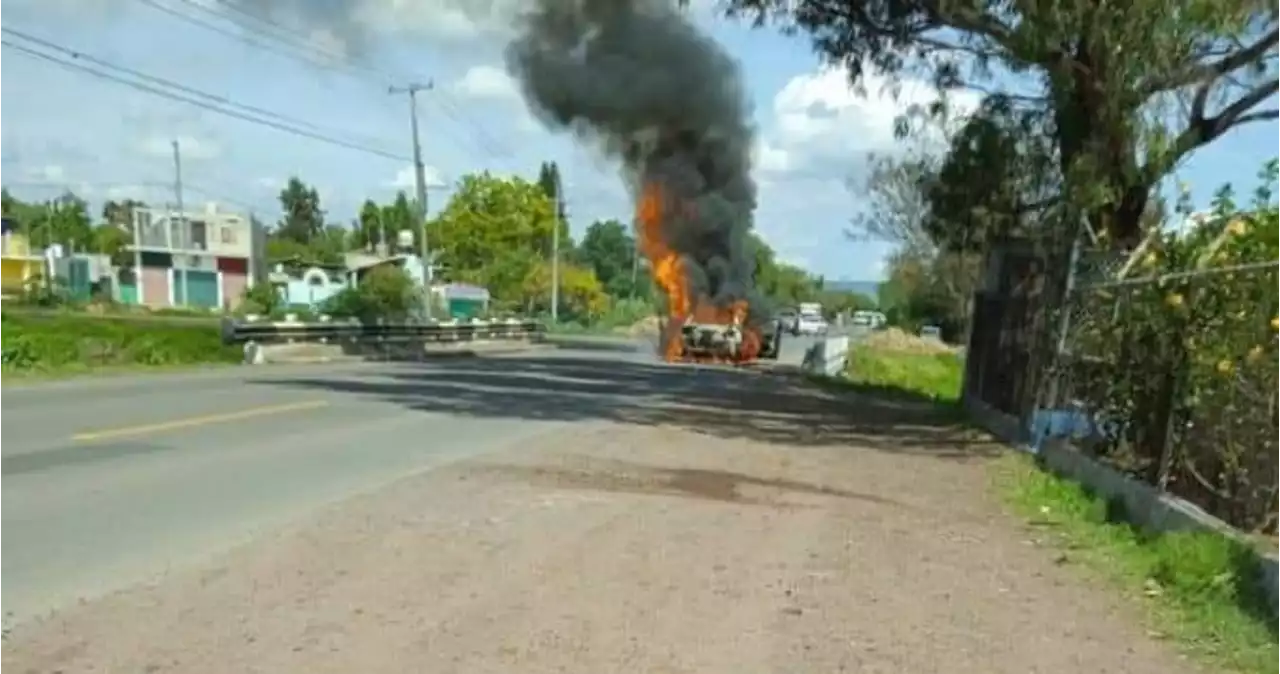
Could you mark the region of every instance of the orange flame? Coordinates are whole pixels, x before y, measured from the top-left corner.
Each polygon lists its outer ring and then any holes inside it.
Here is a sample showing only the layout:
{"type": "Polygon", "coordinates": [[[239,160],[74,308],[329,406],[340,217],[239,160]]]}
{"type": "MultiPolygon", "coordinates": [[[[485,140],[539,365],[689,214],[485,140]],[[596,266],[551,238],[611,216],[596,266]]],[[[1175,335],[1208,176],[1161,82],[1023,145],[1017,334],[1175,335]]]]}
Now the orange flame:
{"type": "Polygon", "coordinates": [[[737,301],[726,307],[714,305],[708,297],[694,297],[689,287],[684,260],[664,239],[662,226],[665,215],[665,195],[659,183],[651,181],[644,185],[637,203],[636,215],[639,248],[649,261],[654,280],[666,297],[669,316],[662,337],[663,357],[670,362],[693,359],[713,361],[720,359],[703,356],[695,357],[684,352],[681,329],[686,322],[729,325],[733,323],[742,327],[744,337],[735,361],[742,362],[756,359],[761,347],[761,336],[757,330],[747,325],[748,303],[744,300],[737,301]]]}

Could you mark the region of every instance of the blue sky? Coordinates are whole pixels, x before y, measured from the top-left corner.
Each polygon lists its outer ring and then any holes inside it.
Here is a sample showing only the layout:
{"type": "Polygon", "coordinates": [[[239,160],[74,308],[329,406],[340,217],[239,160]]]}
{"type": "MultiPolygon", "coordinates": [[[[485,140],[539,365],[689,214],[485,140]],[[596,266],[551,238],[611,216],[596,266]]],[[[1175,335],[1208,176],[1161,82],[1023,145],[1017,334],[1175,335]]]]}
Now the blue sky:
{"type": "MultiPolygon", "coordinates": [[[[502,68],[502,30],[485,16],[457,12],[458,0],[350,0],[317,4],[346,7],[367,38],[356,46],[326,25],[292,20],[286,10],[302,0],[280,0],[277,20],[308,36],[317,51],[332,55],[324,66],[246,44],[244,30],[216,16],[228,11],[215,0],[14,0],[5,7],[4,25],[107,60],[323,128],[324,133],[408,155],[407,99],[385,92],[391,81],[433,80],[436,88],[422,95],[421,117],[426,162],[433,180],[431,211],[443,206],[454,178],[477,169],[534,176],[540,161],[557,160],[566,183],[573,227],[579,233],[595,218],[629,219],[628,199],[613,165],[564,135],[546,131],[530,116],[502,68]],[[154,7],[152,2],[220,29],[197,25],[154,7]]],[[[366,197],[384,200],[411,184],[410,162],[333,147],[171,101],[34,60],[6,49],[0,63],[3,79],[3,182],[22,198],[49,198],[67,187],[96,203],[108,198],[139,197],[155,204],[173,201],[170,139],[181,141],[188,203],[212,201],[274,221],[278,214],[276,193],[291,174],[317,186],[331,221],[348,222],[366,197]]],[[[865,153],[893,150],[892,119],[904,105],[933,95],[922,83],[908,84],[901,100],[853,96],[839,71],[823,70],[805,40],[714,19],[707,10],[694,9],[695,18],[742,63],[759,130],[756,176],[761,188],[757,227],[783,258],[831,278],[878,279],[888,245],[851,241],[842,234],[859,201],[845,184],[865,163],[865,153]]],[[[1252,189],[1259,165],[1277,154],[1277,125],[1258,124],[1238,130],[1197,154],[1178,171],[1202,204],[1223,181],[1252,189]]]]}

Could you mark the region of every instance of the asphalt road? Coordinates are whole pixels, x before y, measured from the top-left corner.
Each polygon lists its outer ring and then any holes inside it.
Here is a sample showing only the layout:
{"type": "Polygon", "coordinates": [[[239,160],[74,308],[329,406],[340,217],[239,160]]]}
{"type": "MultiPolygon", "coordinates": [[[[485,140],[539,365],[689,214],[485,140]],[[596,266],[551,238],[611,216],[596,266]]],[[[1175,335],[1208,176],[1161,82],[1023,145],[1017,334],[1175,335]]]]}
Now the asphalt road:
{"type": "MultiPolygon", "coordinates": [[[[158,576],[170,568],[194,563],[330,503],[449,461],[516,446],[552,429],[696,389],[715,390],[738,386],[710,368],[658,367],[651,347],[640,341],[599,340],[535,354],[403,364],[360,364],[251,368],[82,380],[8,387],[3,398],[3,601],[6,625],[158,576]],[[645,372],[639,384],[607,381],[624,368],[645,372]],[[503,387],[503,378],[519,383],[519,392],[503,387]]],[[[787,338],[781,362],[798,364],[810,339],[787,338]]]]}
{"type": "MultiPolygon", "coordinates": [[[[246,368],[216,373],[159,376],[26,387],[3,396],[3,601],[6,624],[153,577],[170,567],[196,561],[325,504],[449,460],[499,448],[530,437],[552,424],[525,419],[469,419],[337,391],[283,384],[303,371],[273,370],[268,374],[246,368]]],[[[308,375],[340,376],[372,385],[410,369],[422,375],[444,365],[385,365],[306,369],[308,375]]]]}

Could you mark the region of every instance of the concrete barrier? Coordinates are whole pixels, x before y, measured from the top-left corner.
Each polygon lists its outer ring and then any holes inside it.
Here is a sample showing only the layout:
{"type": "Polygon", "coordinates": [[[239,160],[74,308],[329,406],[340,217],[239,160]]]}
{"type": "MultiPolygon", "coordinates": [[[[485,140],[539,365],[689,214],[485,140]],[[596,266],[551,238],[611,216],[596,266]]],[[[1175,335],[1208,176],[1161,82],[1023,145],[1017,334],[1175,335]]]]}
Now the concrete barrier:
{"type": "MultiPolygon", "coordinates": [[[[1037,459],[1047,471],[1082,485],[1107,501],[1121,504],[1126,519],[1137,528],[1153,533],[1195,531],[1218,534],[1250,544],[1239,531],[1194,504],[1132,478],[1082,453],[1066,440],[1055,438],[1044,442],[1039,448],[1037,459]]],[[[1277,611],[1278,587],[1278,560],[1274,553],[1267,555],[1259,553],[1257,557],[1257,591],[1264,594],[1273,613],[1277,611]]]]}
{"type": "Polygon", "coordinates": [[[482,341],[445,343],[384,342],[380,343],[319,343],[261,344],[253,342],[246,343],[244,350],[244,363],[248,365],[328,363],[335,362],[379,361],[422,361],[431,359],[521,352],[541,348],[553,348],[537,342],[508,340],[491,342],[482,341]]]}
{"type": "Polygon", "coordinates": [[[802,366],[803,370],[810,373],[828,376],[835,376],[844,371],[847,363],[850,341],[849,336],[837,336],[817,341],[807,349],[802,366]]]}

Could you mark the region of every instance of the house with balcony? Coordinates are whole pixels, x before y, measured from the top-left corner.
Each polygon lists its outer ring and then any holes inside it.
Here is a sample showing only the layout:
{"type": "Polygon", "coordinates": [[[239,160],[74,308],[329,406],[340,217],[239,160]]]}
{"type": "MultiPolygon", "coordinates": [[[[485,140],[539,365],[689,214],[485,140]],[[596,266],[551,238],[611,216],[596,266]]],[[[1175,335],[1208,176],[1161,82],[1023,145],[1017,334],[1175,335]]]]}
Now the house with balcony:
{"type": "Polygon", "coordinates": [[[8,218],[3,218],[2,241],[0,249],[0,291],[5,297],[21,293],[31,281],[43,275],[46,267],[46,260],[39,250],[33,250],[26,235],[18,232],[16,222],[8,218]]]}
{"type": "Polygon", "coordinates": [[[253,282],[254,259],[257,254],[253,226],[249,218],[237,213],[220,210],[217,204],[209,203],[202,210],[181,212],[159,209],[138,209],[134,211],[134,244],[128,249],[135,254],[136,273],[130,268],[121,269],[118,281],[120,301],[155,307],[180,307],[224,310],[233,308],[253,282]]]}

